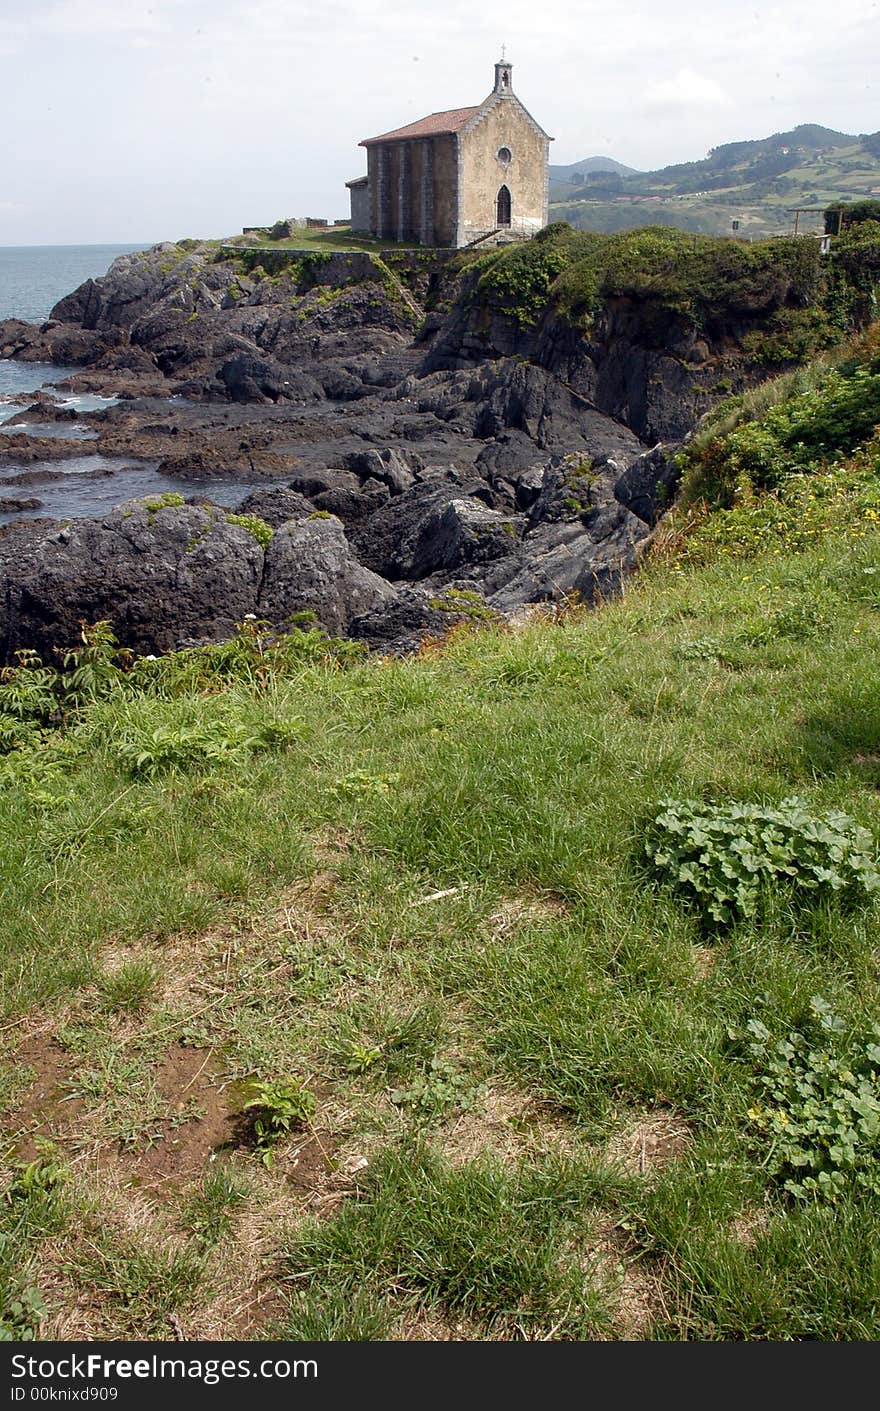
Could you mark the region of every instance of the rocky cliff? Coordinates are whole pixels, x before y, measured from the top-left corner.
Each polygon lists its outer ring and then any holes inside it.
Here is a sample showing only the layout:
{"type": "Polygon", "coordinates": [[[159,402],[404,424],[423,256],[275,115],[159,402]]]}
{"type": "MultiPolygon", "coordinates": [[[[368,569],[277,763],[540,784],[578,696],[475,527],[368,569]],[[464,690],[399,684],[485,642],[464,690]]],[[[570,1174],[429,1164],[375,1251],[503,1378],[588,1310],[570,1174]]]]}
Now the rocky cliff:
{"type": "MultiPolygon", "coordinates": [[[[88,282],[59,303],[46,324],[0,323],[0,355],[76,367],[69,386],[116,394],[118,403],[90,417],[98,442],[34,441],[25,434],[3,437],[0,460],[36,461],[97,450],[104,456],[149,458],[184,487],[179,503],[125,504],[99,521],[19,522],[0,538],[4,651],[69,642],[80,618],[110,617],[123,642],[145,652],[223,636],[249,611],[280,625],[305,609],[332,632],[349,633],[383,647],[406,647],[474,610],[507,612],[572,593],[587,599],[616,591],[674,488],[673,451],[705,409],[832,332],[821,299],[825,276],[812,242],[774,241],[766,251],[721,240],[691,251],[676,232],[635,232],[628,245],[552,227],[527,245],[447,260],[432,251],[334,254],[182,243],[119,258],[105,278],[88,282]],[[210,502],[212,482],[263,482],[239,508],[238,524],[210,502]]],[[[44,397],[39,420],[63,415],[44,397]]]]}

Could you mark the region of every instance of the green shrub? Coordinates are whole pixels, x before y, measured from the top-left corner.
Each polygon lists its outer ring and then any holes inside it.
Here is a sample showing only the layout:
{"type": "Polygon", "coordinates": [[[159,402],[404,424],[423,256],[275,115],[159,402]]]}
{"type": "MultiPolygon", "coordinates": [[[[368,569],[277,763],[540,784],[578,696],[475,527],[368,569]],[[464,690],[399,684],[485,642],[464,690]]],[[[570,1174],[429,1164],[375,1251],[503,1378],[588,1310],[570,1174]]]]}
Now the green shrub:
{"type": "Polygon", "coordinates": [[[64,801],[69,791],[68,778],[73,767],[82,756],[82,748],[72,741],[55,737],[49,737],[13,750],[0,759],[0,788],[23,793],[35,804],[50,808],[64,801]]]}
{"type": "Polygon", "coordinates": [[[26,748],[37,743],[42,737],[42,732],[37,722],[24,720],[0,710],[0,754],[6,754],[15,749],[26,748]]]}
{"type": "Polygon", "coordinates": [[[709,515],[697,513],[679,552],[680,562],[701,563],[762,553],[802,552],[832,532],[855,541],[880,526],[880,437],[848,462],[817,471],[786,475],[776,490],[757,495],[746,479],[735,490],[733,507],[720,509],[709,515]]]}
{"type": "Polygon", "coordinates": [[[746,421],[728,434],[722,433],[696,452],[685,452],[680,464],[686,479],[685,494],[692,499],[698,491],[708,495],[711,503],[730,506],[736,487],[745,481],[756,490],[777,489],[789,475],[817,470],[836,454],[850,453],[870,439],[880,421],[880,368],[858,367],[850,376],[829,368],[820,386],[770,407],[759,420],[746,421]]]}
{"type": "Polygon", "coordinates": [[[858,225],[864,222],[880,222],[880,200],[865,199],[853,202],[834,202],[824,210],[825,232],[832,235],[837,234],[839,228],[844,229],[858,225]]]}
{"type": "Polygon", "coordinates": [[[829,897],[864,899],[880,889],[873,837],[844,813],[811,814],[801,799],[788,798],[776,808],[749,804],[710,805],[687,800],[665,799],[650,828],[644,851],[658,872],[714,922],[724,924],[757,916],[767,889],[783,889],[794,899],[829,897]]]}
{"type": "Polygon", "coordinates": [[[484,1085],[477,1085],[465,1074],[446,1058],[435,1054],[426,1066],[416,1073],[408,1085],[391,1091],[390,1098],[395,1105],[409,1108],[419,1117],[429,1120],[454,1108],[468,1111],[486,1090],[484,1085]]]}
{"type": "Polygon", "coordinates": [[[512,246],[484,257],[476,287],[477,296],[493,304],[500,304],[522,326],[536,324],[547,307],[549,293],[554,281],[566,266],[568,259],[565,251],[557,247],[551,238],[512,246]]]}
{"type": "Polygon", "coordinates": [[[35,652],[23,649],[16,654],[17,665],[0,669],[0,715],[9,723],[4,726],[4,733],[14,733],[11,721],[18,721],[23,725],[39,727],[58,723],[60,716],[59,681],[57,672],[43,664],[35,652]]]}
{"type": "Polygon", "coordinates": [[[761,328],[746,333],[741,340],[742,351],[753,362],[770,366],[787,363],[806,361],[824,347],[830,346],[839,337],[839,333],[825,309],[815,306],[808,308],[782,308],[767,319],[761,328]]]}
{"type": "Polygon", "coordinates": [[[782,1184],[783,1189],[798,1200],[834,1200],[852,1186],[880,1196],[880,1026],[873,1024],[869,1037],[847,1038],[846,1027],[822,998],[816,995],[811,1002],[812,1022],[775,1043],[769,1030],[758,1020],[748,1022],[749,1050],[760,1066],[754,1081],[757,1096],[748,1118],[766,1144],[765,1169],[782,1184]]]}
{"type": "Polygon", "coordinates": [[[248,749],[259,743],[258,737],[246,735],[244,727],[236,723],[223,721],[161,723],[152,729],[130,730],[115,742],[116,755],[120,763],[133,778],[155,779],[164,774],[230,763],[241,763],[248,749]]]}
{"type": "MultiPolygon", "coordinates": [[[[232,682],[264,690],[274,681],[289,679],[308,665],[349,666],[363,659],[368,650],[364,644],[348,639],[330,637],[319,627],[277,632],[270,623],[249,615],[237,628],[235,635],[226,642],[177,651],[161,657],[149,656],[138,658],[125,676],[126,693],[134,697],[180,698],[191,693],[211,693],[232,682]]],[[[314,613],[296,615],[313,621],[314,613]]]]}
{"type": "Polygon", "coordinates": [[[247,1088],[244,1110],[252,1115],[255,1140],[264,1164],[271,1167],[274,1159],[272,1147],[286,1135],[308,1123],[316,1110],[316,1098],[305,1082],[294,1076],[272,1082],[254,1081],[247,1088]]]}
{"type": "MultiPolygon", "coordinates": [[[[185,502],[184,496],[175,492],[164,492],[157,497],[147,497],[142,501],[143,507],[152,516],[162,508],[183,506],[185,502]]],[[[196,314],[190,315],[190,321],[196,314]]]]}
{"type": "Polygon", "coordinates": [[[13,1297],[4,1300],[4,1305],[0,1318],[0,1342],[10,1342],[33,1341],[38,1339],[42,1323],[48,1312],[43,1296],[38,1289],[31,1285],[18,1289],[13,1297]]]}
{"type": "Polygon", "coordinates": [[[109,620],[105,619],[92,624],[81,622],[81,645],[64,653],[64,676],[61,684],[66,698],[76,703],[92,701],[112,693],[121,683],[123,665],[129,661],[131,654],[128,650],[120,647],[109,620]]]}
{"type": "Polygon", "coordinates": [[[866,296],[866,317],[876,317],[877,284],[880,279],[880,220],[874,218],[847,229],[843,237],[833,242],[830,258],[830,266],[840,285],[838,297],[846,305],[848,292],[853,291],[866,296]]]}

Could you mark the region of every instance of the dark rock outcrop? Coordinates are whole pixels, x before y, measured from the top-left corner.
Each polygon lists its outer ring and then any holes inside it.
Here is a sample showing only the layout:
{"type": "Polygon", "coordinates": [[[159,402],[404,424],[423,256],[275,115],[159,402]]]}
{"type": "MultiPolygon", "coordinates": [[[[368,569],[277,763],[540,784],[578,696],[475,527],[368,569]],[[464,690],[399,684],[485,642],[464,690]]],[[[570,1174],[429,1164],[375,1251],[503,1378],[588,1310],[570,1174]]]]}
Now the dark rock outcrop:
{"type": "Polygon", "coordinates": [[[518,540],[520,527],[516,518],[488,508],[480,499],[463,496],[436,502],[428,511],[411,537],[409,558],[405,565],[404,577],[418,580],[440,571],[449,572],[458,571],[467,566],[482,566],[511,554],[518,540]]]}
{"type": "MultiPolygon", "coordinates": [[[[469,276],[466,295],[455,302],[435,333],[420,369],[423,375],[443,370],[459,371],[465,378],[508,359],[531,364],[553,378],[556,404],[564,388],[586,405],[628,427],[638,438],[648,442],[681,440],[704,410],[720,374],[707,344],[684,314],[629,297],[610,299],[590,332],[586,334],[549,308],[536,323],[523,326],[513,314],[488,307],[474,295],[475,276],[469,276]]],[[[516,425],[518,416],[534,422],[534,403],[528,394],[530,378],[504,403],[495,397],[486,413],[516,425]]],[[[727,330],[718,333],[724,347],[727,330]]],[[[545,431],[543,444],[551,444],[545,431]]]]}
{"type": "Polygon", "coordinates": [[[276,528],[285,523],[307,517],[314,512],[315,507],[312,502],[294,490],[280,486],[253,491],[239,506],[236,512],[245,515],[252,515],[262,519],[272,527],[276,528]]]}
{"type": "Polygon", "coordinates": [[[43,507],[43,501],[36,497],[1,496],[0,501],[0,512],[9,513],[33,511],[43,507]]]}
{"type": "MultiPolygon", "coordinates": [[[[349,633],[353,638],[366,642],[373,650],[401,654],[417,651],[427,638],[440,638],[458,622],[473,620],[475,606],[469,602],[465,605],[460,597],[417,585],[404,585],[399,587],[393,599],[378,609],[354,619],[350,624],[349,633]]],[[[487,607],[485,615],[492,615],[487,607]]]]}
{"type": "Polygon", "coordinates": [[[414,483],[418,472],[424,469],[423,459],[414,453],[392,448],[384,448],[349,453],[344,457],[346,467],[363,479],[371,478],[387,485],[392,494],[400,494],[414,483]]]}
{"type": "Polygon", "coordinates": [[[511,613],[529,604],[554,601],[573,596],[584,602],[615,596],[620,592],[624,579],[636,566],[639,546],[649,533],[647,526],[618,503],[612,502],[577,519],[538,524],[526,534],[520,548],[485,577],[483,586],[489,605],[502,614],[511,613]]]}
{"type": "MultiPolygon", "coordinates": [[[[413,645],[475,611],[514,612],[528,604],[575,593],[587,600],[616,591],[675,488],[674,443],[706,408],[717,351],[675,312],[649,314],[629,298],[611,298],[586,334],[549,307],[529,326],[480,300],[470,273],[443,313],[431,314],[414,338],[419,298],[440,280],[439,267],[394,270],[368,256],[194,247],[186,242],[119,259],[105,277],[74,290],[39,329],[15,320],[0,323],[0,356],[68,363],[82,369],[67,381],[70,391],[105,391],[125,400],[84,415],[98,436],[89,443],[6,434],[0,441],[10,486],[58,479],[51,462],[95,451],[114,460],[96,475],[118,474],[122,499],[125,466],[135,459],[212,494],[212,482],[274,482],[248,495],[238,512],[263,519],[276,532],[266,548],[209,501],[150,510],[133,504],[99,520],[15,527],[0,538],[6,648],[70,644],[81,620],[110,616],[121,641],[143,652],[225,637],[249,611],[280,625],[307,610],[330,632],[352,634],[386,651],[413,645]]],[[[7,514],[41,508],[31,497],[12,495],[7,514]]],[[[62,420],[75,414],[47,403],[44,419],[62,420]]]]}
{"type": "Polygon", "coordinates": [[[661,514],[671,503],[680,478],[680,474],[670,449],[660,444],[635,460],[622,474],[614,485],[614,493],[619,502],[648,524],[654,526],[661,514]]]}
{"type": "Polygon", "coordinates": [[[323,394],[320,384],[306,373],[255,357],[247,353],[239,353],[222,365],[217,375],[231,400],[238,402],[276,402],[282,399],[303,401],[320,399],[323,394]]]}
{"type": "Polygon", "coordinates": [[[3,588],[2,638],[7,661],[18,647],[32,646],[45,653],[77,641],[80,621],[110,618],[121,641],[140,651],[166,651],[189,643],[224,640],[255,605],[263,568],[263,550],[245,528],[227,522],[222,511],[185,505],[151,508],[149,503],[134,502],[117,508],[103,520],[78,520],[60,528],[15,526],[17,533],[0,538],[0,578],[3,588]]]}
{"type": "Polygon", "coordinates": [[[339,519],[330,516],[300,520],[281,526],[266,549],[265,564],[257,611],[258,615],[280,625],[299,612],[311,611],[326,630],[337,635],[346,633],[354,618],[385,608],[394,599],[394,588],[356,561],[339,519]]]}

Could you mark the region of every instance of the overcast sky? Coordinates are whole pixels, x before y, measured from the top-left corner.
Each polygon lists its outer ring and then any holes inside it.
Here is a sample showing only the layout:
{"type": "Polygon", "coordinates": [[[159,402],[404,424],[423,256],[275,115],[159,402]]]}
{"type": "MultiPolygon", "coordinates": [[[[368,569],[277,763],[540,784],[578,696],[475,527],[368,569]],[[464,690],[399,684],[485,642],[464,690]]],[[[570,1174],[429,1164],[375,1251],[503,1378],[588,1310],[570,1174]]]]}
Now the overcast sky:
{"type": "Polygon", "coordinates": [[[239,0],[0,0],[0,244],[154,241],[191,235],[220,236],[287,215],[347,215],[345,181],[365,171],[365,154],[357,142],[437,110],[479,103],[489,93],[503,42],[514,65],[514,90],[553,138],[550,161],[564,164],[602,153],[641,169],[701,157],[717,143],[764,136],[807,121],[853,132],[880,130],[880,0],[630,0],[626,6],[587,0],[239,0]]]}

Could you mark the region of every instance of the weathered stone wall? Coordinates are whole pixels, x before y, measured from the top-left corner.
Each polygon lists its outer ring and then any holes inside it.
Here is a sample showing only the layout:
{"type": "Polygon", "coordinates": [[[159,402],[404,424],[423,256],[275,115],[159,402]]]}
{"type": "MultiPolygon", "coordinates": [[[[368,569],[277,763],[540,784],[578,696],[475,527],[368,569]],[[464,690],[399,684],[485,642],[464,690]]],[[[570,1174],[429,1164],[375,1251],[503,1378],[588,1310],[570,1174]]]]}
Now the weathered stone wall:
{"type": "Polygon", "coordinates": [[[368,185],[363,184],[349,186],[351,209],[351,230],[355,233],[368,233],[370,229],[370,201],[368,185]]]}
{"type": "Polygon", "coordinates": [[[453,246],[457,244],[458,165],[457,156],[457,138],[453,135],[433,138],[433,210],[434,244],[441,246],[453,246]]]}
{"type": "Polygon", "coordinates": [[[513,230],[523,234],[534,233],[546,223],[545,197],[548,154],[548,140],[530,119],[516,99],[512,97],[500,97],[483,117],[468,125],[460,134],[460,183],[462,195],[458,243],[465,243],[496,226],[496,201],[500,187],[506,184],[511,194],[511,224],[513,230]],[[509,149],[512,159],[506,165],[497,155],[501,148],[509,149]]]}
{"type": "Polygon", "coordinates": [[[390,144],[367,147],[370,212],[370,231],[380,238],[394,238],[395,233],[393,225],[394,216],[393,199],[395,188],[395,180],[391,161],[390,144]]]}
{"type": "Polygon", "coordinates": [[[387,145],[389,198],[388,208],[389,220],[388,227],[382,232],[385,238],[398,239],[400,215],[400,181],[401,151],[403,144],[394,143],[387,145]]]}
{"type": "Polygon", "coordinates": [[[368,145],[368,227],[378,238],[445,247],[461,245],[496,228],[496,200],[501,186],[506,185],[511,193],[511,228],[516,234],[529,235],[543,227],[547,220],[548,140],[512,94],[489,98],[482,115],[458,133],[368,145]],[[497,157],[502,148],[511,152],[509,163],[497,157]]]}
{"type": "Polygon", "coordinates": [[[424,159],[424,141],[416,140],[406,143],[408,150],[408,177],[404,240],[419,243],[421,239],[421,204],[422,178],[424,159]]]}

